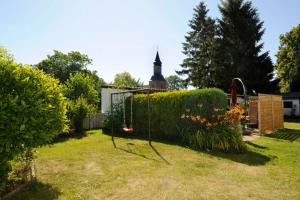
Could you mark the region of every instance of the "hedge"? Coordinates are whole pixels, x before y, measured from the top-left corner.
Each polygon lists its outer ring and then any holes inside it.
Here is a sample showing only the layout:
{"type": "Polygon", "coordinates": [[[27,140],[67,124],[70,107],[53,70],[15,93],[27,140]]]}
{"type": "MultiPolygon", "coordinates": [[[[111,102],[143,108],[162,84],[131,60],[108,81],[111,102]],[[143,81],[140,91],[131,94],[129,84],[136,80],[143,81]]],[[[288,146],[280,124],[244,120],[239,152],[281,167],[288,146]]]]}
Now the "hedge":
{"type": "MultiPolygon", "coordinates": [[[[182,115],[197,115],[207,119],[207,120],[211,120],[212,116],[215,112],[215,110],[222,110],[223,114],[226,110],[227,103],[227,96],[222,90],[214,88],[207,88],[205,89],[186,91],[176,91],[155,93],[150,95],[151,124],[151,131],[154,137],[163,138],[170,138],[175,139],[179,137],[180,131],[183,127],[189,126],[196,130],[204,127],[200,124],[190,123],[182,120],[182,115]]],[[[148,127],[147,104],[148,100],[147,95],[144,94],[134,95],[133,114],[133,126],[136,132],[143,134],[148,134],[148,127]]]]}
{"type": "MultiPolygon", "coordinates": [[[[200,149],[205,149],[225,151],[239,151],[244,150],[245,146],[242,140],[242,134],[241,129],[238,123],[232,123],[229,121],[220,122],[226,114],[227,104],[227,96],[222,90],[215,88],[207,88],[189,91],[178,91],[162,92],[150,94],[151,136],[155,138],[180,141],[193,148],[200,149]]],[[[148,136],[148,98],[147,94],[136,94],[133,99],[133,126],[135,134],[148,136]]],[[[114,105],[114,128],[115,132],[121,132],[122,120],[123,113],[122,104],[114,105]]],[[[130,98],[128,98],[126,105],[126,113],[127,125],[129,125],[130,113],[130,98]]],[[[110,129],[111,121],[111,113],[107,121],[108,128],[110,129]]]]}

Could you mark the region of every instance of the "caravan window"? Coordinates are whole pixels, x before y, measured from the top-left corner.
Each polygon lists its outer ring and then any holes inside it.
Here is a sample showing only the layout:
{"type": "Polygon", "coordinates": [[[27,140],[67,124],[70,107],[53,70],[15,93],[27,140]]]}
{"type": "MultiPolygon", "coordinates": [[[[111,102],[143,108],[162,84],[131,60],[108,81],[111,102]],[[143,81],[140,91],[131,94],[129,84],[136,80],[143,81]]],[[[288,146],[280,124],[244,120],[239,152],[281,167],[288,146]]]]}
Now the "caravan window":
{"type": "Polygon", "coordinates": [[[284,101],[284,108],[292,108],[293,106],[292,101],[284,101]]]}

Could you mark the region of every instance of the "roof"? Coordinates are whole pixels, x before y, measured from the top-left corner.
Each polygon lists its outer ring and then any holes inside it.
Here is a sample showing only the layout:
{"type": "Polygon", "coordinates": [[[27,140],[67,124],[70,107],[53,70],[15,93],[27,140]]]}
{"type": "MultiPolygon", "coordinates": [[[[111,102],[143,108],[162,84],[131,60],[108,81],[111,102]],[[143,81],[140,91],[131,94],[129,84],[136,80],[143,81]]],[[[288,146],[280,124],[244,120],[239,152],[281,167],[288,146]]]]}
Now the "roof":
{"type": "Polygon", "coordinates": [[[162,64],[161,60],[160,59],[158,51],[157,52],[155,60],[154,65],[161,66],[162,64]]]}
{"type": "Polygon", "coordinates": [[[151,80],[154,81],[165,81],[165,79],[163,75],[161,74],[154,73],[156,74],[152,75],[151,80]]]}
{"type": "Polygon", "coordinates": [[[283,94],[283,97],[286,98],[300,98],[300,92],[291,92],[283,94]]]}

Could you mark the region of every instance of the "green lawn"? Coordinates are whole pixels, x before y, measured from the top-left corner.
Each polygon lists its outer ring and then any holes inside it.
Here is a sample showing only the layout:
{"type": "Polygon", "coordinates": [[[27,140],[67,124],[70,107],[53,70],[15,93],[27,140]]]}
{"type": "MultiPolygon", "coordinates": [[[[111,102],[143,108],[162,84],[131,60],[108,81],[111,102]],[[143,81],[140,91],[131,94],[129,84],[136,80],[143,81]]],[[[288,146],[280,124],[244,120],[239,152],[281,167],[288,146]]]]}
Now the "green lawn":
{"type": "Polygon", "coordinates": [[[273,134],[268,137],[263,137],[248,143],[249,152],[242,154],[229,154],[205,152],[200,152],[176,145],[157,142],[153,142],[153,147],[149,146],[146,140],[117,138],[116,142],[117,148],[114,148],[109,136],[105,135],[99,130],[87,132],[90,134],[80,139],[70,139],[38,150],[36,162],[37,182],[17,193],[12,199],[40,199],[44,200],[51,199],[123,199],[222,199],[300,199],[300,132],[287,130],[273,134]],[[283,138],[282,134],[288,135],[292,133],[292,140],[287,136],[283,138]],[[298,135],[297,139],[294,134],[298,135]]]}

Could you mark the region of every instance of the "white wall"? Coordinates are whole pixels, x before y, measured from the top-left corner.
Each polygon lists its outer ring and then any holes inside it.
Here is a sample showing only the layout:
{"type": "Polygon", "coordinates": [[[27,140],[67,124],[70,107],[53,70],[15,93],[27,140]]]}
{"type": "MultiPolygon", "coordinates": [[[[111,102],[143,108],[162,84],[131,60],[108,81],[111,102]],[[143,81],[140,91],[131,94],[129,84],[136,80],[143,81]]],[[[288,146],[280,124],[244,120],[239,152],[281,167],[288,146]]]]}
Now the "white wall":
{"type": "MultiPolygon", "coordinates": [[[[123,91],[127,91],[125,89],[121,89],[107,88],[101,88],[101,113],[106,113],[110,111],[111,107],[111,93],[119,92],[123,91]]],[[[121,94],[119,95],[114,95],[113,100],[114,102],[112,103],[118,103],[123,101],[123,95],[121,94]]],[[[127,96],[131,95],[129,93],[125,95],[127,96]]]]}

